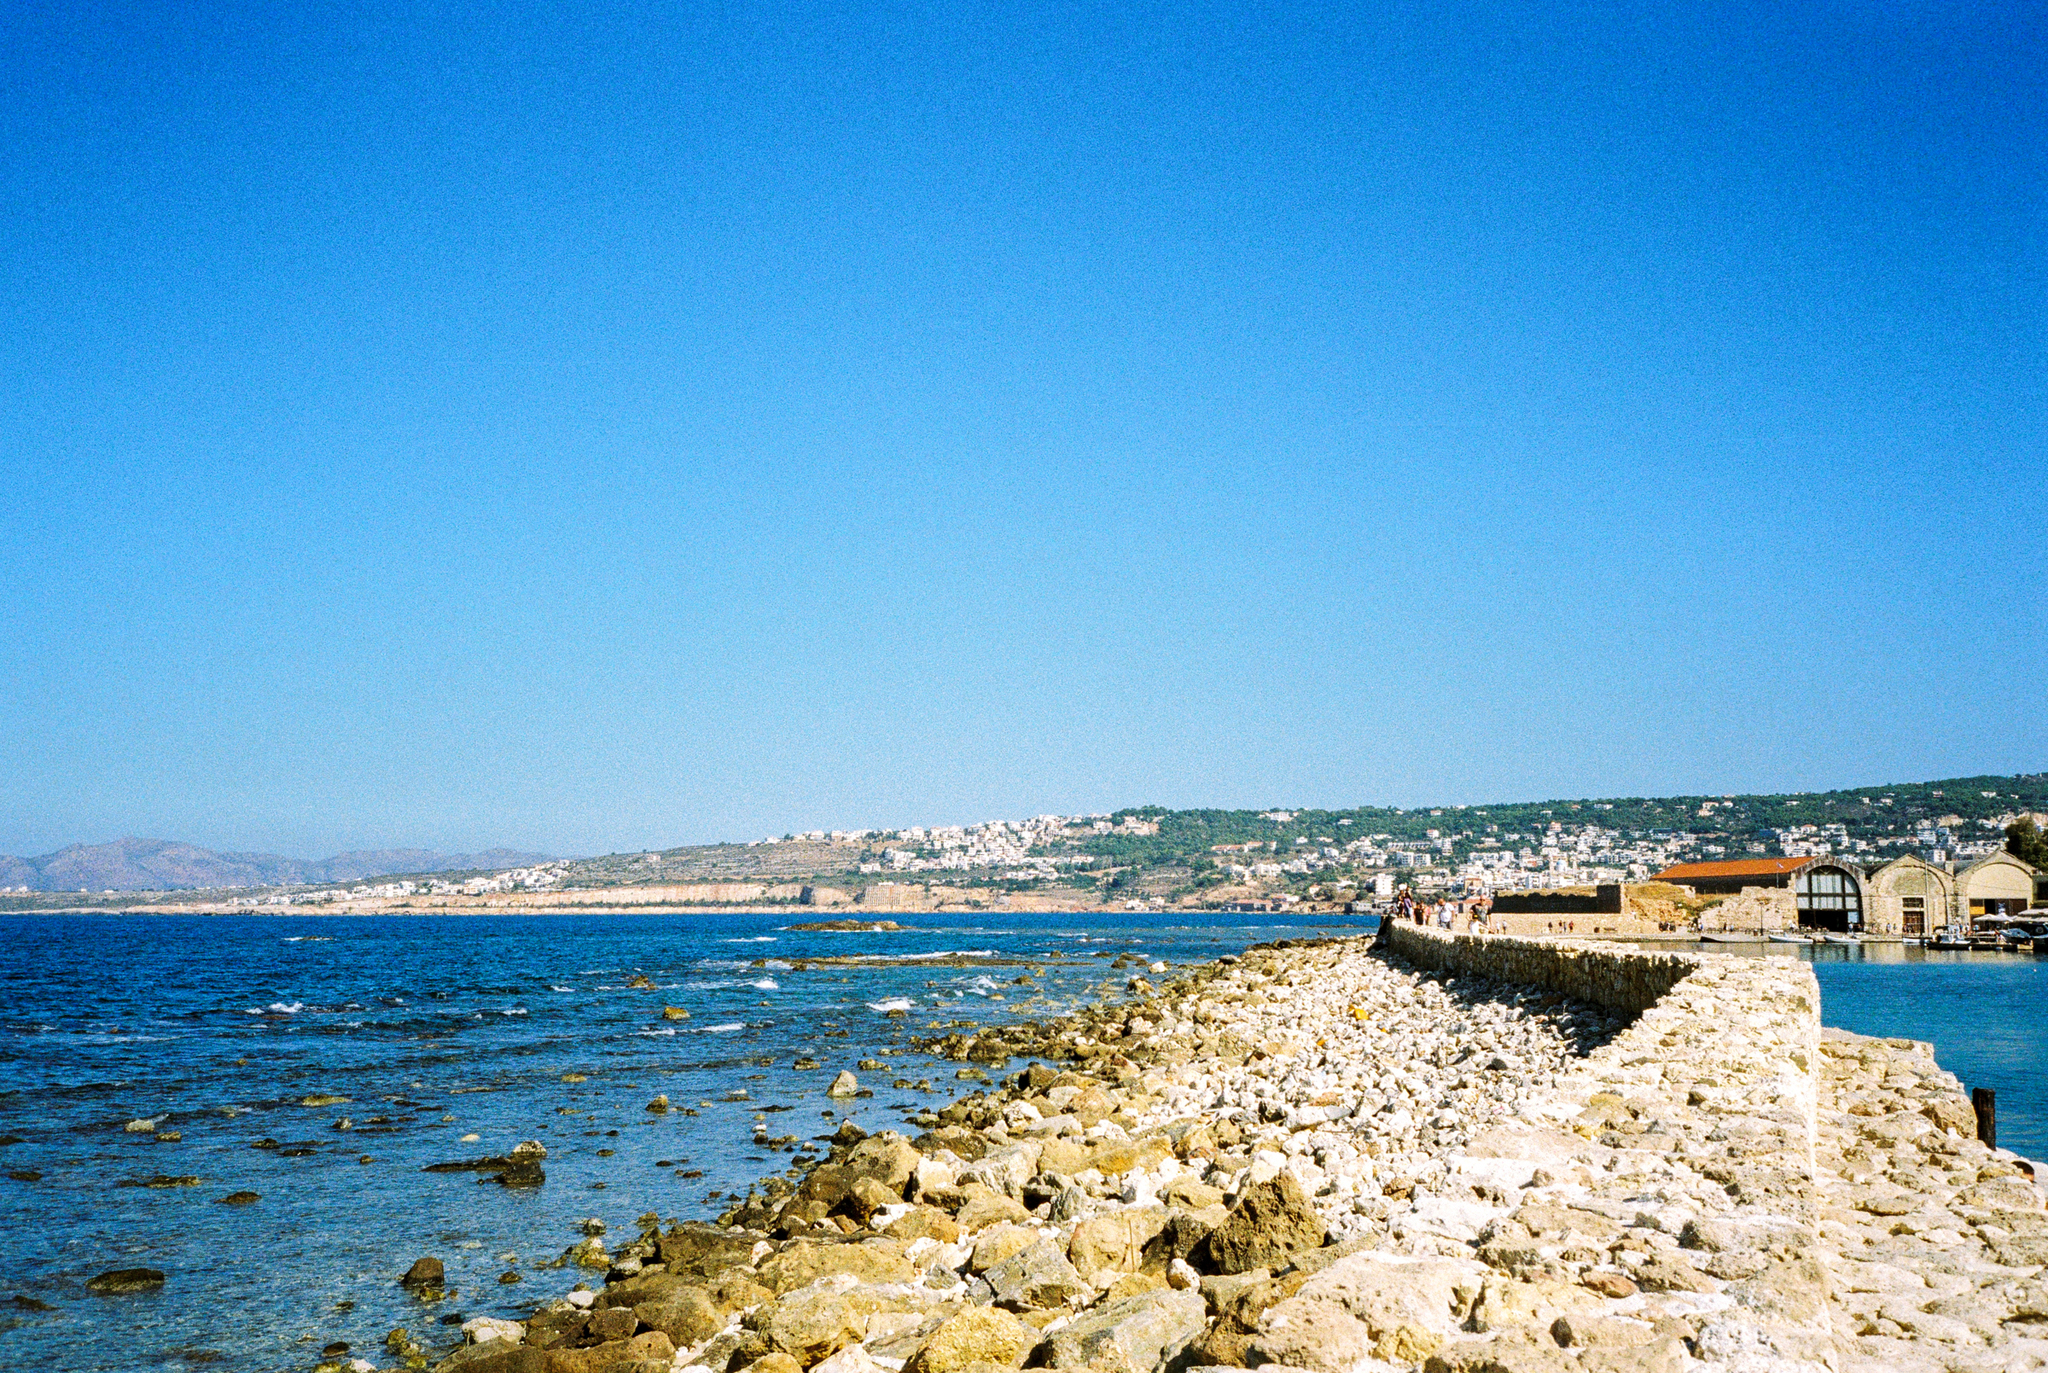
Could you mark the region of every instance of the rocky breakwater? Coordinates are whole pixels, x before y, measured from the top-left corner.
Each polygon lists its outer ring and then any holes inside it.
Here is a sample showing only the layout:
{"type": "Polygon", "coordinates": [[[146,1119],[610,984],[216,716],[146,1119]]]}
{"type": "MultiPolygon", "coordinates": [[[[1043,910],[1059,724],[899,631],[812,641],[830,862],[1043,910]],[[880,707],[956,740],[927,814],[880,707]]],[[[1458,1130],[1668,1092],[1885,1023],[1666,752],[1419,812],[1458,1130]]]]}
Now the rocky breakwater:
{"type": "MultiPolygon", "coordinates": [[[[1212,1366],[1341,1373],[1384,1366],[1461,1373],[1554,1370],[1842,1368],[1899,1352],[1946,1367],[2017,1367],[2038,1272],[2040,1198],[2016,1166],[1975,1144],[1932,1060],[1896,1045],[1820,1035],[1812,976],[1798,964],[1695,959],[1642,1015],[1504,978],[1530,969],[1466,973],[1441,945],[1397,938],[1390,950],[1350,941],[1277,945],[1132,988],[1134,1000],[1063,1020],[931,1041],[927,1048],[971,1065],[1043,1059],[895,1134],[840,1125],[824,1162],[765,1182],[716,1224],[645,1224],[616,1254],[593,1237],[571,1253],[603,1276],[517,1322],[477,1319],[463,1326],[472,1343],[438,1362],[449,1373],[881,1373],[1002,1373],[1022,1367],[1158,1373],[1212,1366]],[[1831,1130],[1845,1135],[1862,1191],[1830,1193],[1831,1130]],[[1966,1279],[1932,1281],[1932,1257],[1968,1242],[1984,1251],[1953,1258],[1966,1279]],[[1865,1242],[1854,1278],[1841,1251],[1847,1228],[1865,1242]],[[1865,1199],[1911,1197],[1910,1211],[1865,1199]]],[[[389,1345],[405,1366],[428,1367],[427,1350],[397,1331],[389,1345]]]]}

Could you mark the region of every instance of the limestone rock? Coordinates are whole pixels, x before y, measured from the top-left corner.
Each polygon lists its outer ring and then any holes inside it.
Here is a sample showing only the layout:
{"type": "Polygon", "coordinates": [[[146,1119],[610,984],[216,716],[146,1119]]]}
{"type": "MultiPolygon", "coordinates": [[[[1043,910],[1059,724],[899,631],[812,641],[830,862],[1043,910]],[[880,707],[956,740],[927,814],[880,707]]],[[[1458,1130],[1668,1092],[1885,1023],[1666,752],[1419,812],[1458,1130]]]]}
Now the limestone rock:
{"type": "Polygon", "coordinates": [[[491,1317],[477,1317],[462,1323],[460,1328],[465,1337],[473,1344],[480,1344],[494,1340],[500,1340],[523,1343],[526,1328],[518,1322],[491,1317]]]}
{"type": "Polygon", "coordinates": [[[853,1175],[873,1178],[901,1198],[910,1180],[925,1161],[924,1156],[898,1133],[885,1131],[856,1143],[849,1153],[844,1166],[853,1175]]]}
{"type": "Polygon", "coordinates": [[[1167,1211],[1159,1207],[1128,1208],[1085,1220],[1076,1226],[1068,1246],[1068,1255],[1077,1270],[1097,1285],[1103,1285],[1117,1274],[1138,1271],[1143,1264],[1145,1246],[1166,1228],[1167,1211]]]}
{"type": "Polygon", "coordinates": [[[1434,1349],[1435,1345],[1398,1337],[1379,1342],[1367,1325],[1333,1302],[1311,1298],[1289,1300],[1263,1314],[1246,1347],[1247,1362],[1256,1365],[1282,1364],[1321,1373],[1348,1373],[1363,1361],[1379,1357],[1383,1347],[1388,1357],[1411,1363],[1434,1349]]]}
{"type": "Polygon", "coordinates": [[[1252,1351],[1270,1362],[1293,1362],[1289,1356],[1320,1357],[1303,1347],[1303,1329],[1328,1330],[1335,1339],[1353,1334],[1329,1314],[1331,1308],[1349,1315],[1365,1327],[1370,1355],[1388,1362],[1418,1363],[1458,1330],[1481,1293],[1488,1271],[1476,1263],[1459,1260],[1403,1257],[1367,1251],[1344,1258],[1310,1279],[1297,1294],[1262,1313],[1252,1351]]]}
{"type": "Polygon", "coordinates": [[[1054,1368],[1077,1368],[1085,1365],[1131,1373],[1154,1373],[1173,1364],[1205,1332],[1204,1301],[1196,1293],[1169,1289],[1156,1291],[1092,1309],[1049,1335],[1033,1361],[1054,1368]]]}
{"type": "Polygon", "coordinates": [[[916,1239],[928,1237],[942,1243],[951,1243],[959,1239],[962,1232],[959,1223],[938,1208],[919,1204],[884,1227],[884,1233],[907,1243],[916,1239]]]}
{"type": "Polygon", "coordinates": [[[989,1269],[984,1275],[998,1304],[1014,1309],[1059,1309],[1074,1301],[1092,1296],[1091,1289],[1052,1240],[1041,1239],[989,1269]]]}
{"type": "Polygon", "coordinates": [[[759,1281],[777,1294],[792,1292],[830,1274],[848,1274],[863,1283],[888,1283],[909,1281],[914,1267],[904,1258],[901,1244],[884,1238],[855,1244],[820,1244],[803,1241],[794,1242],[759,1266],[759,1281]]]}
{"type": "Polygon", "coordinates": [[[1271,1266],[1294,1252],[1321,1247],[1328,1229],[1291,1172],[1282,1172],[1268,1181],[1247,1186],[1221,1226],[1208,1235],[1205,1244],[1209,1265],[1217,1272],[1230,1273],[1271,1266]]]}
{"type": "Polygon", "coordinates": [[[970,1272],[981,1274],[1043,1239],[1043,1232],[1027,1225],[1011,1224],[998,1224],[984,1231],[975,1241],[968,1266],[970,1272]]]}
{"type": "Polygon", "coordinates": [[[543,1356],[545,1373],[653,1373],[666,1368],[674,1356],[675,1348],[668,1337],[657,1331],[650,1331],[625,1340],[612,1341],[587,1348],[550,1350],[543,1356]]]}
{"type": "Polygon", "coordinates": [[[1015,1368],[1040,1340],[1037,1331],[1010,1313],[989,1307],[971,1307],[943,1321],[908,1360],[902,1373],[960,1373],[975,1363],[1015,1368]]]}
{"type": "Polygon", "coordinates": [[[976,1230],[1001,1222],[1023,1222],[1029,1215],[1019,1202],[979,1182],[968,1182],[959,1189],[962,1199],[955,1213],[958,1223],[966,1230],[976,1230]]]}
{"type": "Polygon", "coordinates": [[[704,1290],[693,1286],[681,1286],[665,1295],[632,1307],[632,1313],[642,1326],[665,1333],[678,1347],[694,1346],[715,1334],[725,1325],[726,1315],[704,1290]]]}
{"type": "Polygon", "coordinates": [[[539,1349],[502,1340],[492,1340],[485,1343],[463,1346],[434,1366],[437,1373],[549,1373],[548,1356],[539,1349]]]}
{"type": "Polygon", "coordinates": [[[1011,1198],[1021,1198],[1024,1185],[1038,1172],[1042,1144],[1027,1141],[993,1151],[961,1170],[959,1177],[962,1188],[971,1183],[978,1183],[1011,1198]]]}
{"type": "Polygon", "coordinates": [[[757,1309],[747,1319],[748,1326],[759,1331],[776,1348],[790,1355],[806,1369],[863,1338],[870,1307],[824,1285],[793,1293],[757,1309]]]}

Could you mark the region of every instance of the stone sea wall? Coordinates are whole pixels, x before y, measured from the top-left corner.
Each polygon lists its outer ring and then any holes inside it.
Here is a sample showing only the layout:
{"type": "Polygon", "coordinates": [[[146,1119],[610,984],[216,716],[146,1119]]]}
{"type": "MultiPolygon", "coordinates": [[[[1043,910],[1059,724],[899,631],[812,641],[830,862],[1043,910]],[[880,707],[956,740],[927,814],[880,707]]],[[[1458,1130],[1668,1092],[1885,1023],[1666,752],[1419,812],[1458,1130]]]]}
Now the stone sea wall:
{"type": "Polygon", "coordinates": [[[1538,987],[1586,1002],[1631,1013],[1644,1011],[1702,965],[1691,955],[1644,951],[1581,941],[1447,933],[1429,927],[1389,921],[1383,928],[1382,942],[1404,960],[1423,967],[1473,973],[1506,982],[1538,987]]]}
{"type": "MultiPolygon", "coordinates": [[[[1553,1097],[1497,1131],[1482,1147],[1524,1157],[1570,1148],[1575,1182],[1532,1189],[1517,1218],[1560,1204],[1571,1219],[1556,1235],[1586,1232],[1585,1216],[1607,1216],[1615,1254],[1639,1292],[1688,1293],[1696,1304],[1683,1351],[1710,1366],[1747,1370],[2031,1369],[2048,1367],[2047,1214],[2029,1162],[1981,1144],[1963,1087],[1922,1042],[1861,1036],[1821,1027],[1819,988],[1809,966],[1796,960],[1656,953],[1570,941],[1455,936],[1416,927],[1388,927],[1386,944],[1401,959],[1447,972],[1510,979],[1618,1007],[1644,1006],[1637,1019],[1558,1082],[1553,1097]]],[[[1541,1332],[1526,1326],[1504,1338],[1540,1349],[1541,1332]]]]}
{"type": "MultiPolygon", "coordinates": [[[[1276,1373],[1687,1373],[1870,1373],[2048,1368],[2048,1211],[2025,1163],[1978,1143],[1967,1101],[1923,1045],[1823,1031],[1812,970],[1796,960],[1646,953],[1577,942],[1452,935],[1401,926],[1378,940],[1287,941],[1152,981],[1132,977],[1130,1002],[1094,1005],[1064,1020],[944,1035],[923,1046],[992,1086],[915,1119],[916,1135],[839,1128],[823,1161],[768,1180],[714,1224],[647,1225],[615,1251],[588,1237],[563,1257],[594,1276],[519,1322],[471,1319],[444,1373],[1007,1373],[1025,1367],[1132,1373],[1264,1368],[1276,1373]]],[[[427,1344],[396,1330],[388,1347],[409,1368],[429,1365],[427,1344]]]]}

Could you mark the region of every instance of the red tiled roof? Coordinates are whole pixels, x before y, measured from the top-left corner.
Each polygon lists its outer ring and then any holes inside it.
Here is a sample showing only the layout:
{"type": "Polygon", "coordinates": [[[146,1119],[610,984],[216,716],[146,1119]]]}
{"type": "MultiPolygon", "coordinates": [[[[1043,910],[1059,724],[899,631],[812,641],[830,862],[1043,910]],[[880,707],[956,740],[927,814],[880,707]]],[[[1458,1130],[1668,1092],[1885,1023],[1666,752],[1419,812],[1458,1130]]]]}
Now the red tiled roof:
{"type": "Polygon", "coordinates": [[[1654,876],[1651,880],[1677,882],[1702,878],[1778,875],[1793,871],[1816,861],[1814,857],[1782,857],[1778,858],[1689,863],[1673,866],[1654,876]]]}

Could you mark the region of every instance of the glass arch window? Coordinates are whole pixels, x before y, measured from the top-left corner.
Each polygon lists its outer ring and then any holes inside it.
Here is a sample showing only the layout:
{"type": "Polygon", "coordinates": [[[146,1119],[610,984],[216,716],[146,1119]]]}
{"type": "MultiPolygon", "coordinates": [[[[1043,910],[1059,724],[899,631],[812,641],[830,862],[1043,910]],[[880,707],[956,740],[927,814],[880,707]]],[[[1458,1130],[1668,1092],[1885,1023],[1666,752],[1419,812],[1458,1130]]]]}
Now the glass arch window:
{"type": "Polygon", "coordinates": [[[1852,873],[1839,867],[1815,866],[1798,873],[1794,885],[1798,924],[1843,933],[1862,925],[1862,902],[1860,885],[1852,873]]]}

